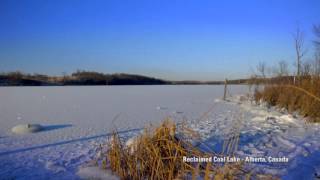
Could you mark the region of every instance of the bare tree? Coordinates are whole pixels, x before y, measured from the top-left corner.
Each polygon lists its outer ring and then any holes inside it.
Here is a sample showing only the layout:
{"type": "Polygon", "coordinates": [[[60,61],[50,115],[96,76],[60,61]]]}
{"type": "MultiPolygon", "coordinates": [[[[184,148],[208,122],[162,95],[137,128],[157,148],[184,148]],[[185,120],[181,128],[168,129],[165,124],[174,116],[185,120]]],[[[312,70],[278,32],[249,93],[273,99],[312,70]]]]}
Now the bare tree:
{"type": "Polygon", "coordinates": [[[314,25],[313,29],[314,33],[315,37],[316,35],[316,40],[314,40],[314,43],[316,47],[316,49],[320,55],[320,25],[314,25]]]}
{"type": "Polygon", "coordinates": [[[314,41],[315,49],[315,54],[314,58],[313,71],[314,75],[319,76],[320,74],[320,25],[314,25],[313,30],[314,34],[316,38],[314,41]]]}
{"type": "Polygon", "coordinates": [[[304,35],[302,31],[300,30],[299,25],[293,35],[295,48],[296,54],[296,60],[297,72],[297,76],[300,76],[301,72],[301,65],[302,59],[306,52],[306,49],[304,47],[304,35]]]}
{"type": "Polygon", "coordinates": [[[276,76],[288,76],[289,74],[288,63],[286,61],[282,60],[280,61],[279,61],[277,66],[275,67],[274,67],[273,71],[276,76]]]}
{"type": "Polygon", "coordinates": [[[262,78],[266,78],[266,71],[267,67],[265,62],[259,62],[259,63],[256,68],[258,72],[261,76],[262,78]]]}
{"type": "Polygon", "coordinates": [[[301,67],[302,67],[301,71],[301,75],[303,76],[307,76],[311,75],[312,69],[312,63],[308,61],[307,61],[303,63],[301,67]]]}
{"type": "Polygon", "coordinates": [[[320,76],[320,53],[316,53],[315,56],[313,68],[313,71],[314,75],[319,76],[320,76]]]}

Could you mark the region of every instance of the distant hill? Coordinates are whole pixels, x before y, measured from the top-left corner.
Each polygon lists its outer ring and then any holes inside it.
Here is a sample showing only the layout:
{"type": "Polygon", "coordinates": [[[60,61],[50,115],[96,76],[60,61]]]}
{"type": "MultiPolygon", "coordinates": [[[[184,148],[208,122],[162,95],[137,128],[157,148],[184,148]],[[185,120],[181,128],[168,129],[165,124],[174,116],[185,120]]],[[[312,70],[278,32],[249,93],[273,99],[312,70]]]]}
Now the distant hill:
{"type": "MultiPolygon", "coordinates": [[[[170,81],[146,76],[131,74],[120,73],[112,74],[106,74],[97,72],[89,71],[77,71],[70,75],[60,76],[51,76],[39,74],[26,74],[19,72],[14,72],[4,73],[0,74],[0,86],[53,86],[76,85],[185,85],[217,84],[223,84],[225,81],[170,81]]],[[[231,84],[243,84],[249,81],[245,79],[240,80],[235,80],[227,81],[231,84]]]]}

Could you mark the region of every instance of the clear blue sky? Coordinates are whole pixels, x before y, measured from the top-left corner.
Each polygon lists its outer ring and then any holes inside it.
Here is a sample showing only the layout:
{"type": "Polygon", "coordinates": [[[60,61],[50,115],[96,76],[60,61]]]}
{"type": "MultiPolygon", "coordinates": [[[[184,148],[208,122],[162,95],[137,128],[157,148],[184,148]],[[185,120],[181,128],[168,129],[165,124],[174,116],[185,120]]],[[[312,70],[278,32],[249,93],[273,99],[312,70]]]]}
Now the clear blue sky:
{"type": "MultiPolygon", "coordinates": [[[[85,0],[0,0],[0,71],[8,71],[19,70],[30,73],[41,73],[60,76],[63,72],[70,73],[78,69],[92,70],[108,73],[120,72],[141,74],[176,80],[186,79],[197,80],[213,80],[246,77],[250,72],[250,67],[255,67],[259,61],[265,61],[272,64],[279,60],[285,60],[292,64],[294,57],[292,34],[298,22],[305,32],[306,38],[306,46],[312,50],[312,24],[320,24],[320,0],[314,0],[228,0],[224,1],[202,0],[85,0]]],[[[313,56],[309,49],[309,57],[313,56]]]]}

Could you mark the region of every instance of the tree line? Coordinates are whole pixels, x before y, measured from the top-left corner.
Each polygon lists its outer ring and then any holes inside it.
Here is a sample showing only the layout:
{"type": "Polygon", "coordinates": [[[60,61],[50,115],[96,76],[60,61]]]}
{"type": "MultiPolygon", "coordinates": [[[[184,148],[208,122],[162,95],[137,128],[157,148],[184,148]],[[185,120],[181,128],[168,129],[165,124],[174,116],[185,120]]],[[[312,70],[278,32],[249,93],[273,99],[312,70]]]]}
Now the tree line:
{"type": "Polygon", "coordinates": [[[17,71],[16,72],[0,73],[0,85],[5,86],[26,86],[24,85],[32,86],[55,85],[141,85],[148,84],[146,85],[161,84],[168,84],[168,81],[163,80],[151,77],[144,76],[140,75],[128,74],[121,73],[117,74],[107,74],[91,71],[79,70],[69,75],[65,74],[65,73],[61,76],[51,76],[40,74],[28,74],[17,71]]]}

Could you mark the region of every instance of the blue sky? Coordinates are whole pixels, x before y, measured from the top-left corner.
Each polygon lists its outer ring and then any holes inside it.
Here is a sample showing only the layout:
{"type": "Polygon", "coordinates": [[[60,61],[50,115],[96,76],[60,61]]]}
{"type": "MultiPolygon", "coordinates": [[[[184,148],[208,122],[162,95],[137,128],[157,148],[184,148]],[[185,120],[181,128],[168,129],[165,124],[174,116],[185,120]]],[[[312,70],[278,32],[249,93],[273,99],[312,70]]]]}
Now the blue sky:
{"type": "Polygon", "coordinates": [[[189,0],[70,0],[0,0],[0,71],[8,71],[19,70],[30,73],[41,73],[60,76],[63,72],[70,73],[78,69],[92,70],[108,73],[120,72],[141,74],[176,80],[188,79],[193,80],[213,80],[239,78],[248,76],[251,68],[255,67],[259,61],[265,61],[271,65],[280,60],[286,60],[289,64],[293,64],[294,58],[294,52],[292,35],[298,23],[305,32],[306,44],[309,50],[308,56],[312,58],[312,24],[320,24],[320,0],[245,0],[239,1],[189,0]]]}

